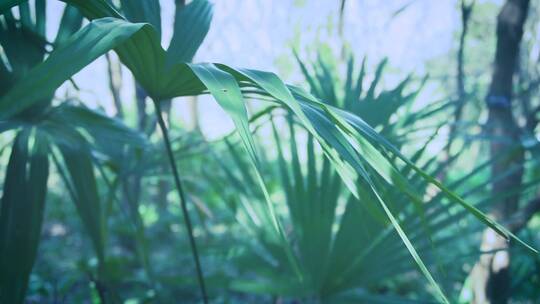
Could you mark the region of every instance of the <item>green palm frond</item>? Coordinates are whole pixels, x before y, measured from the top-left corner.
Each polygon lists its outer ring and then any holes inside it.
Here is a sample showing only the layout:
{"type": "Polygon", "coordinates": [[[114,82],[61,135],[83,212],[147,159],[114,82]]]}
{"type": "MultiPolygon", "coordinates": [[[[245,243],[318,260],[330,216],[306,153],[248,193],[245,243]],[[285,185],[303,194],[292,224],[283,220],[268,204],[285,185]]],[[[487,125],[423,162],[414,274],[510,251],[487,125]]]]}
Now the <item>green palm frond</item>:
{"type": "MultiPolygon", "coordinates": [[[[108,51],[113,50],[156,104],[174,97],[210,94],[233,120],[249,165],[244,168],[244,178],[254,173],[253,192],[263,196],[264,206],[258,206],[246,196],[242,203],[251,213],[244,216],[246,226],[265,224],[269,230],[265,249],[290,272],[276,273],[271,266],[259,270],[274,282],[292,282],[272,285],[265,283],[239,280],[232,285],[236,289],[284,294],[309,295],[325,296],[357,285],[374,272],[370,270],[362,277],[363,257],[384,255],[382,244],[405,244],[404,253],[413,257],[412,268],[418,267],[429,282],[438,301],[449,302],[440,286],[435,280],[422,255],[423,250],[437,244],[436,235],[426,244],[416,242],[401,214],[423,218],[417,228],[429,232],[431,218],[426,216],[432,204],[424,205],[423,193],[407,177],[413,173],[424,189],[431,185],[453,206],[459,206],[504,237],[516,240],[526,246],[521,240],[436,180],[424,170],[413,163],[398,149],[373,128],[386,123],[402,104],[405,81],[387,94],[376,94],[376,88],[385,64],[379,66],[374,80],[359,106],[356,100],[361,99],[363,76],[346,80],[347,92],[353,92],[340,102],[330,81],[331,73],[326,65],[321,65],[314,76],[323,86],[311,85],[317,97],[300,88],[286,85],[275,74],[208,63],[196,64],[188,63],[206,35],[211,18],[211,9],[207,1],[197,0],[178,11],[178,16],[192,17],[196,26],[193,33],[183,32],[184,22],[179,20],[169,48],[165,50],[161,45],[156,2],[146,3],[152,7],[145,16],[136,16],[126,5],[123,12],[129,17],[150,23],[131,23],[105,0],[65,0],[91,22],[58,45],[45,60],[42,48],[34,53],[31,46],[21,48],[29,54],[22,59],[14,52],[6,55],[10,61],[21,62],[21,77],[5,77],[12,72],[3,65],[1,81],[9,85],[0,98],[0,120],[16,128],[19,121],[33,125],[45,122],[54,91],[77,72],[108,51]],[[307,148],[307,176],[299,159],[294,157],[290,163],[280,160],[281,174],[292,222],[298,227],[293,240],[298,242],[298,248],[291,246],[290,236],[276,207],[263,171],[263,162],[250,130],[244,97],[249,94],[268,104],[285,110],[293,115],[310,141],[307,148]],[[341,187],[348,189],[345,200],[353,203],[346,204],[346,214],[370,214],[374,219],[364,219],[366,237],[360,254],[354,249],[335,247],[337,242],[349,244],[350,234],[347,222],[358,222],[358,218],[348,219],[344,215],[335,232],[337,206],[342,196],[341,187]],[[320,194],[330,201],[330,206],[322,201],[312,209],[306,207],[305,200],[316,200],[315,193],[326,187],[322,180],[331,183],[331,187],[320,194]],[[355,261],[349,265],[331,265],[330,257],[345,255],[353,251],[355,261]],[[362,116],[376,101],[385,103],[379,115],[362,116]],[[316,256],[327,261],[318,266],[316,256]],[[325,219],[319,223],[313,223],[313,217],[325,219]],[[318,164],[322,153],[324,157],[322,168],[318,164]],[[315,147],[321,148],[321,154],[315,154],[315,147]],[[376,230],[374,240],[368,237],[376,230]],[[394,203],[396,196],[401,204],[394,203]],[[339,272],[328,277],[331,271],[339,272]]],[[[100,199],[96,193],[89,149],[80,151],[83,144],[72,151],[60,146],[71,182],[75,198],[100,259],[105,259],[102,237],[101,209],[90,210],[88,204],[100,199]],[[74,166],[78,162],[84,162],[84,167],[74,166]]],[[[34,41],[44,44],[35,34],[43,33],[43,23],[39,17],[32,26],[26,17],[26,1],[1,1],[0,8],[5,20],[11,18],[8,8],[18,4],[22,19],[14,22],[23,24],[25,29],[32,27],[31,35],[1,42],[4,49],[14,41],[34,41]]],[[[291,155],[298,155],[300,146],[292,139],[289,147],[291,155]]],[[[77,132],[62,140],[78,139],[86,144],[87,139],[77,132]]],[[[295,137],[297,126],[290,120],[290,140],[295,137]]],[[[2,28],[6,33],[19,33],[9,28],[2,28]]],[[[168,154],[174,168],[174,155],[168,154]]],[[[175,169],[175,180],[180,183],[175,169]]],[[[162,127],[165,137],[168,129],[162,127]]],[[[95,129],[95,135],[103,131],[95,129]]]]}

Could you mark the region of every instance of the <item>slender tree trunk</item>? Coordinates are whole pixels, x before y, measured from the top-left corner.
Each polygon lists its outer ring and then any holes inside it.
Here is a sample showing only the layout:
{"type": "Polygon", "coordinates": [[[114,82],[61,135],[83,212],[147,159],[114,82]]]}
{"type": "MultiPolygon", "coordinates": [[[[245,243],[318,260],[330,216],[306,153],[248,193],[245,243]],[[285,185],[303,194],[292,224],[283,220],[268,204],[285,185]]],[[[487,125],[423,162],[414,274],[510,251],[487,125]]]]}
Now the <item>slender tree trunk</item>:
{"type": "Polygon", "coordinates": [[[461,9],[462,31],[460,35],[459,43],[459,47],[457,55],[457,90],[459,102],[459,106],[457,107],[455,115],[457,120],[459,120],[462,110],[462,106],[465,100],[466,96],[465,86],[464,63],[464,59],[465,41],[468,31],[469,25],[469,21],[474,3],[473,1],[470,5],[465,4],[464,0],[461,3],[461,9]]]}
{"type": "MultiPolygon", "coordinates": [[[[200,131],[200,124],[198,112],[198,106],[199,104],[197,100],[197,96],[189,96],[191,97],[187,97],[187,101],[190,113],[192,117],[191,124],[191,130],[200,131]]],[[[184,0],[176,0],[175,4],[180,7],[184,7],[186,5],[186,1],[184,0]]]]}
{"type": "Polygon", "coordinates": [[[189,126],[192,131],[200,131],[200,125],[198,103],[199,105],[197,96],[189,96],[187,102],[188,102],[189,110],[191,117],[190,126],[189,126]]]}
{"type": "Polygon", "coordinates": [[[457,102],[454,112],[454,118],[452,123],[449,128],[448,139],[441,161],[444,168],[437,177],[439,180],[444,181],[445,179],[451,163],[454,159],[452,157],[451,152],[452,145],[457,135],[458,128],[467,97],[465,86],[465,77],[464,68],[465,64],[464,59],[466,38],[468,33],[469,26],[469,22],[475,2],[474,0],[469,4],[466,4],[466,0],[461,0],[461,20],[462,30],[460,34],[458,50],[456,57],[456,67],[457,73],[456,80],[457,102]]]}
{"type": "Polygon", "coordinates": [[[137,118],[137,126],[139,130],[143,132],[146,130],[148,122],[148,116],[146,112],[146,99],[147,95],[144,89],[137,83],[134,85],[136,86],[135,91],[136,96],[137,118]]]}
{"type": "MultiPolygon", "coordinates": [[[[521,131],[512,113],[512,95],[513,77],[517,68],[519,47],[523,34],[523,30],[529,7],[529,0],[507,0],[500,12],[497,19],[497,43],[491,83],[486,100],[488,111],[487,132],[492,138],[490,149],[490,153],[493,158],[502,154],[507,155],[494,162],[492,166],[492,179],[500,176],[512,168],[518,168],[513,173],[493,183],[493,195],[507,192],[520,186],[523,174],[524,153],[519,140],[521,131]]],[[[485,251],[504,249],[493,254],[484,254],[473,268],[472,274],[474,303],[507,303],[510,296],[510,275],[509,270],[511,257],[508,251],[508,242],[493,231],[489,229],[484,232],[481,249],[485,251]]],[[[518,193],[508,197],[494,205],[491,212],[494,219],[500,221],[509,220],[517,211],[520,195],[518,193]]]]}
{"type": "Polygon", "coordinates": [[[123,119],[124,113],[120,95],[120,91],[122,86],[122,75],[121,64],[118,60],[114,60],[109,53],[106,53],[106,57],[108,65],[109,86],[113,99],[114,104],[116,109],[116,116],[123,119]]]}
{"type": "Polygon", "coordinates": [[[344,35],[345,10],[346,0],[340,0],[339,16],[338,23],[338,35],[340,39],[341,45],[340,58],[343,60],[347,59],[346,58],[346,53],[344,35]]]}
{"type": "Polygon", "coordinates": [[[469,22],[475,2],[473,1],[467,5],[465,0],[461,0],[461,21],[462,29],[459,40],[459,45],[457,55],[457,66],[456,64],[457,72],[456,80],[457,94],[457,104],[454,113],[454,122],[450,127],[446,154],[449,159],[450,157],[450,150],[453,142],[456,136],[458,125],[461,119],[464,106],[466,102],[467,96],[465,87],[464,58],[466,37],[467,37],[469,26],[469,22]]]}

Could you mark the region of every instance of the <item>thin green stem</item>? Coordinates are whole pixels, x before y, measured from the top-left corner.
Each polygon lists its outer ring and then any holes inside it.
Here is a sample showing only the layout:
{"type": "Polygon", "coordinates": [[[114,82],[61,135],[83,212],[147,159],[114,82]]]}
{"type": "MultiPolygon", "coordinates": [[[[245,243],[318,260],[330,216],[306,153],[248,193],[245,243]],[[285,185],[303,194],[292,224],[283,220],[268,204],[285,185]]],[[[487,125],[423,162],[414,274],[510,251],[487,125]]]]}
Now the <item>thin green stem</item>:
{"type": "Polygon", "coordinates": [[[192,253],[196,267],[197,274],[200,290],[203,297],[203,302],[208,304],[208,299],[203,275],[196,243],[194,238],[192,224],[188,213],[185,195],[178,171],[175,159],[174,158],[170,141],[165,123],[161,114],[161,108],[158,100],[154,100],[155,110],[157,116],[158,124],[162,132],[163,138],[169,161],[173,174],[175,183],[180,199],[181,206],[190,243],[192,253]]]}

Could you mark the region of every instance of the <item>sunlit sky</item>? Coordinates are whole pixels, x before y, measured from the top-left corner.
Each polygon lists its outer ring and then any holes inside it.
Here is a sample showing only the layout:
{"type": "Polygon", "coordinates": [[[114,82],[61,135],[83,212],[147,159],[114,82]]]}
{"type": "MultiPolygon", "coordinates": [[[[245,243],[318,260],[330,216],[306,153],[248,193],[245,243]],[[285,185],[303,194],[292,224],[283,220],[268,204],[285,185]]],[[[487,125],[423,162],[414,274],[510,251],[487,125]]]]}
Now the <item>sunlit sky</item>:
{"type": "MultiPolygon", "coordinates": [[[[214,16],[210,31],[195,58],[194,62],[222,62],[233,66],[253,68],[277,72],[287,81],[301,84],[299,74],[292,56],[292,44],[296,45],[301,54],[305,54],[305,46],[313,46],[316,40],[323,41],[337,49],[341,47],[343,41],[337,34],[339,1],[314,0],[214,0],[214,16]]],[[[424,76],[426,61],[449,54],[455,42],[455,34],[461,24],[457,0],[347,0],[346,5],[343,32],[344,39],[358,59],[367,54],[369,64],[373,65],[383,58],[388,56],[390,69],[400,76],[410,73],[424,76]]],[[[106,76],[106,59],[100,58],[77,74],[73,79],[81,89],[79,96],[92,107],[100,106],[110,113],[114,113],[106,76]]],[[[201,97],[199,110],[202,130],[210,138],[218,137],[232,130],[232,124],[210,97],[201,97]]],[[[162,43],[165,48],[171,36],[174,13],[174,0],[162,0],[162,43]]],[[[48,36],[51,41],[57,29],[63,5],[60,1],[48,1],[48,36]]],[[[128,71],[124,70],[124,85],[121,93],[127,104],[133,104],[134,96],[133,82],[128,71]]],[[[191,119],[184,100],[175,100],[173,113],[186,123],[191,119]]],[[[67,83],[56,95],[62,97],[66,90],[74,89],[67,83]]]]}

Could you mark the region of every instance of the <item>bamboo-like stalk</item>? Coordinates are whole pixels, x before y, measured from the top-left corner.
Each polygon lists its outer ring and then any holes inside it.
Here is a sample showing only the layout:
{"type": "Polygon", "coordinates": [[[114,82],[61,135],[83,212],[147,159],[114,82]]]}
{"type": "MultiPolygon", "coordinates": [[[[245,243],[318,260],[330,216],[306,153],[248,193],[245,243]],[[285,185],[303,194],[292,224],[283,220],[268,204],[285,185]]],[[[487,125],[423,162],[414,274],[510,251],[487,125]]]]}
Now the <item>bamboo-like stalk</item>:
{"type": "Polygon", "coordinates": [[[198,251],[193,232],[191,220],[188,213],[185,195],[178,171],[175,159],[174,158],[170,141],[165,123],[161,114],[161,108],[158,100],[153,99],[158,123],[163,135],[164,143],[171,168],[173,173],[175,184],[180,200],[181,206],[190,243],[192,253],[196,268],[198,281],[201,293],[203,297],[203,302],[208,304],[208,299],[201,265],[200,264],[198,251]]]}

